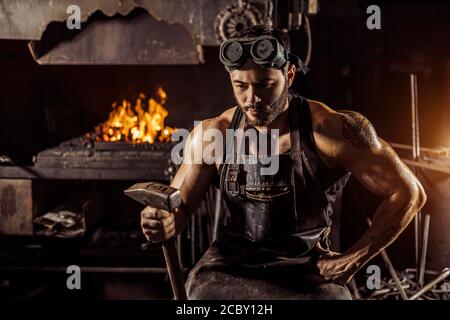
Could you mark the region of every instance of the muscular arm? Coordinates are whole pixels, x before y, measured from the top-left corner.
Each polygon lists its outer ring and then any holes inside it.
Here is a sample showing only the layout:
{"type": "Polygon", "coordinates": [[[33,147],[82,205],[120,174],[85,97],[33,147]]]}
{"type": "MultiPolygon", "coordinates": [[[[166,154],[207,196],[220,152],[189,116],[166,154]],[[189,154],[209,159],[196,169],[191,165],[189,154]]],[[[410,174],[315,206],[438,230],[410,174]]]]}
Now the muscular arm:
{"type": "Polygon", "coordinates": [[[323,150],[336,160],[337,166],[348,169],[367,189],[384,198],[374,215],[372,224],[360,239],[341,255],[327,257],[319,261],[319,268],[325,277],[344,284],[366,263],[395,240],[410,222],[426,201],[426,195],[421,184],[415,176],[401,160],[387,143],[377,136],[375,130],[367,119],[359,113],[348,111],[344,111],[340,113],[334,113],[328,123],[327,129],[322,128],[322,135],[336,142],[334,149],[327,151],[325,140],[319,141],[323,150]]]}
{"type": "Polygon", "coordinates": [[[226,120],[219,118],[214,119],[206,120],[197,125],[190,134],[187,140],[184,151],[184,160],[171,184],[174,187],[180,190],[182,201],[182,205],[180,209],[183,217],[177,230],[177,233],[181,232],[188,220],[187,218],[195,211],[210,186],[212,178],[216,169],[215,163],[211,163],[211,159],[205,159],[209,156],[203,153],[210,141],[204,141],[202,133],[209,129],[215,129],[221,131],[225,129],[227,125],[226,120]]]}
{"type": "MultiPolygon", "coordinates": [[[[188,137],[184,149],[184,160],[175,177],[171,184],[174,187],[180,190],[182,200],[182,204],[177,212],[169,212],[150,207],[146,207],[141,213],[141,227],[147,239],[154,242],[158,242],[166,240],[180,233],[185,227],[189,221],[189,217],[196,209],[210,185],[216,166],[214,160],[214,154],[207,154],[207,150],[212,150],[205,147],[210,144],[210,141],[204,139],[203,132],[210,129],[223,133],[228,126],[229,122],[228,118],[232,111],[232,108],[219,117],[203,121],[195,127],[188,137]]],[[[220,151],[223,146],[220,144],[220,151]]]]}

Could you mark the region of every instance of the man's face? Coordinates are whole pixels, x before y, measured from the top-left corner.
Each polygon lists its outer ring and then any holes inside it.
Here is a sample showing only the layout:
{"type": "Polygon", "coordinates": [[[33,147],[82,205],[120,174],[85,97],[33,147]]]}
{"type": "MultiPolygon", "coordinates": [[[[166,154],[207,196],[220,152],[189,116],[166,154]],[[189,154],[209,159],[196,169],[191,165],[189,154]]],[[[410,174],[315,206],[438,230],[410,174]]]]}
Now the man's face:
{"type": "Polygon", "coordinates": [[[230,73],[231,80],[235,98],[237,103],[243,110],[247,118],[249,124],[255,126],[267,126],[277,118],[287,108],[288,92],[288,85],[286,77],[280,70],[269,68],[262,68],[257,65],[249,58],[241,68],[230,73]]]}

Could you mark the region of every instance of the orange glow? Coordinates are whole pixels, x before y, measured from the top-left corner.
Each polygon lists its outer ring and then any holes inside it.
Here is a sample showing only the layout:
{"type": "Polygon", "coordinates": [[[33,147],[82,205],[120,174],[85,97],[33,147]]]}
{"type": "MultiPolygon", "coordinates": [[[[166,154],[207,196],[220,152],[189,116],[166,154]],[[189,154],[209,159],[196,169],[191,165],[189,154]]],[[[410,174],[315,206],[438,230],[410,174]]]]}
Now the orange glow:
{"type": "Polygon", "coordinates": [[[96,136],[96,141],[111,141],[109,142],[122,141],[132,143],[153,143],[157,141],[162,142],[169,142],[171,136],[175,129],[164,125],[164,121],[168,115],[168,111],[164,106],[166,102],[167,96],[163,89],[159,87],[156,93],[156,98],[148,98],[141,92],[133,108],[127,100],[123,99],[121,104],[115,102],[111,105],[113,109],[110,113],[107,120],[95,128],[96,136]]]}

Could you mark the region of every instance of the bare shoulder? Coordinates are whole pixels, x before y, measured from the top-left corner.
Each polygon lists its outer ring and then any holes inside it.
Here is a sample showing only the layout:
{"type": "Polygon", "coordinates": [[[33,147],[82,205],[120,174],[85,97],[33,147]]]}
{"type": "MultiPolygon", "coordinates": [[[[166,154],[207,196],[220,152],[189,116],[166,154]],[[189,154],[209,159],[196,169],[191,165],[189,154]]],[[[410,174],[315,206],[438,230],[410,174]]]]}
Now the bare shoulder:
{"type": "Polygon", "coordinates": [[[204,119],[195,126],[191,133],[194,136],[204,130],[211,129],[217,129],[224,133],[225,133],[225,131],[229,126],[234,113],[237,107],[233,107],[226,110],[221,114],[216,117],[204,119]]]}
{"type": "Polygon", "coordinates": [[[353,147],[360,149],[367,149],[380,148],[381,144],[375,129],[368,119],[360,113],[354,111],[348,110],[339,110],[338,114],[340,115],[341,127],[341,133],[343,138],[347,141],[351,143],[353,147]]]}
{"type": "Polygon", "coordinates": [[[230,124],[236,107],[234,107],[226,110],[220,115],[216,117],[205,119],[198,123],[190,133],[186,145],[187,153],[197,150],[198,152],[203,151],[206,146],[210,144],[209,139],[205,139],[205,135],[204,135],[207,130],[218,130],[223,135],[225,135],[226,131],[230,124]]]}
{"type": "Polygon", "coordinates": [[[334,159],[342,157],[344,155],[348,155],[359,151],[380,149],[383,145],[378,137],[375,129],[368,119],[360,113],[348,110],[340,110],[336,111],[321,102],[312,100],[308,100],[310,107],[313,126],[314,139],[318,150],[326,159],[330,158],[332,163],[334,159]]]}
{"type": "Polygon", "coordinates": [[[224,111],[219,117],[221,119],[229,125],[230,124],[232,119],[235,112],[238,107],[236,106],[229,108],[224,111]]]}

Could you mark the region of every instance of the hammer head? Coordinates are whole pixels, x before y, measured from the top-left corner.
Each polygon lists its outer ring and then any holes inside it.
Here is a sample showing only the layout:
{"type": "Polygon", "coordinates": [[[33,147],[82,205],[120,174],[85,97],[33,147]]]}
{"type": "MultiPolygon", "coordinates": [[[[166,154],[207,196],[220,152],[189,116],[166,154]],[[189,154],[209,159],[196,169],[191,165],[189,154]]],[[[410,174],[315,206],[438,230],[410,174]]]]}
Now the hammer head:
{"type": "Polygon", "coordinates": [[[145,205],[164,210],[171,212],[178,208],[181,204],[181,196],[180,191],[176,189],[167,185],[155,182],[146,182],[144,183],[138,183],[125,190],[124,193],[131,198],[145,205]]]}

